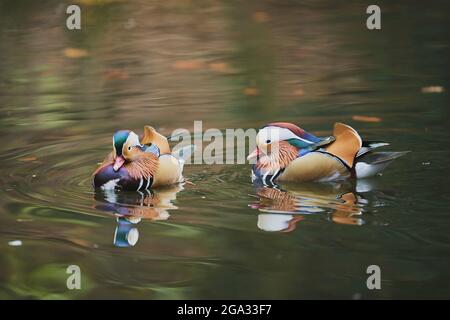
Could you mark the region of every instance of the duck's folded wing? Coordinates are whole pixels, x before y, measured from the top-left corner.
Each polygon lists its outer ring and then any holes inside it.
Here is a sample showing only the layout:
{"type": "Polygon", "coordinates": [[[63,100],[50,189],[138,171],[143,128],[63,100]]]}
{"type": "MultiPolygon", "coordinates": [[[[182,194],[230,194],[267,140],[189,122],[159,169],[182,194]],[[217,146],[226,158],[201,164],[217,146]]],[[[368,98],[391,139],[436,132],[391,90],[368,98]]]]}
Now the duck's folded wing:
{"type": "Polygon", "coordinates": [[[289,165],[279,177],[278,181],[294,181],[298,182],[307,181],[329,181],[342,179],[350,176],[350,172],[341,160],[332,154],[325,152],[313,151],[292,161],[289,165]]]}
{"type": "Polygon", "coordinates": [[[177,158],[170,154],[163,154],[158,158],[159,162],[158,168],[154,176],[154,181],[153,186],[157,186],[168,185],[184,181],[183,180],[182,171],[182,166],[177,158]]]}
{"type": "Polygon", "coordinates": [[[302,140],[294,138],[288,139],[287,142],[301,150],[306,150],[307,152],[316,150],[332,143],[336,139],[332,136],[321,138],[315,137],[314,141],[306,140],[302,140]]]}

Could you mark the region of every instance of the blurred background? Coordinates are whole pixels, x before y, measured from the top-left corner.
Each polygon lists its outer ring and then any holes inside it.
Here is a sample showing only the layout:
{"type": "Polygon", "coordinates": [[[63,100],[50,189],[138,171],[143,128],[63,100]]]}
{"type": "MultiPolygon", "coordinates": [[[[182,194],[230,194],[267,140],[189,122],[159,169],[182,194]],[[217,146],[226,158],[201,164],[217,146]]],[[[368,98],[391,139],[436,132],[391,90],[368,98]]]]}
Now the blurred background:
{"type": "Polygon", "coordinates": [[[207,1],[203,0],[130,1],[112,0],[49,1],[1,0],[0,5],[0,271],[0,298],[50,299],[95,298],[147,299],[258,298],[333,298],[354,299],[377,298],[450,298],[450,259],[448,162],[450,21],[448,1],[380,1],[382,30],[366,29],[368,1],[292,0],[207,1]],[[396,161],[383,175],[361,183],[283,186],[280,191],[251,185],[249,165],[219,166],[194,165],[184,168],[189,184],[143,195],[122,193],[114,195],[93,192],[90,175],[111,148],[111,135],[118,129],[130,129],[140,133],[147,123],[168,135],[176,128],[192,129],[194,120],[203,120],[203,128],[256,128],[273,121],[291,121],[318,135],[329,135],[336,120],[354,126],[366,139],[390,141],[392,150],[412,150],[410,154],[396,161]],[[366,267],[373,264],[381,266],[383,289],[370,291],[366,286],[366,267]],[[73,263],[81,267],[83,290],[68,290],[66,268],[73,263]],[[66,29],[66,7],[72,3],[81,6],[81,30],[66,29]]]}

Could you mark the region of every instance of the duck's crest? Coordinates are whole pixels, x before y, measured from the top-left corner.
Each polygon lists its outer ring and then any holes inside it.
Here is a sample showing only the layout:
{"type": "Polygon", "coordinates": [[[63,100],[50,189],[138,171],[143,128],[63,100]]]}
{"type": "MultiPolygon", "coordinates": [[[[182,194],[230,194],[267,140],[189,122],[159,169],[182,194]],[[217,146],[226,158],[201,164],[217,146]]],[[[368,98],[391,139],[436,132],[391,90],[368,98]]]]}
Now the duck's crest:
{"type": "Polygon", "coordinates": [[[295,135],[311,144],[320,142],[322,139],[319,138],[294,124],[286,122],[274,122],[266,125],[262,128],[271,127],[277,127],[289,130],[290,131],[295,135]]]}
{"type": "Polygon", "coordinates": [[[270,123],[262,127],[263,128],[272,126],[277,127],[284,128],[289,130],[299,137],[303,137],[304,136],[306,132],[298,126],[291,123],[285,122],[272,122],[274,123],[270,123]]]}

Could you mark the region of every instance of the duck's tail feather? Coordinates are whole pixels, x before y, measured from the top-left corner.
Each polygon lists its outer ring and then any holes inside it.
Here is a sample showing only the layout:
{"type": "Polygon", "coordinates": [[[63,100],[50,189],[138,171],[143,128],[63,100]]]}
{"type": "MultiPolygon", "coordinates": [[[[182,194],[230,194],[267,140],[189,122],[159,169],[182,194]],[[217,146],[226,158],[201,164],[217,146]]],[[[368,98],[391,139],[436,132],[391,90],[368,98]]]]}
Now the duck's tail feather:
{"type": "Polygon", "coordinates": [[[373,176],[380,172],[388,166],[391,162],[397,158],[403,156],[411,151],[391,152],[368,152],[368,151],[358,157],[357,156],[355,167],[354,166],[356,177],[359,178],[365,178],[373,176]]]}
{"type": "Polygon", "coordinates": [[[356,158],[360,157],[367,153],[372,151],[377,148],[389,145],[390,144],[383,141],[363,141],[362,146],[356,155],[356,158]]]}

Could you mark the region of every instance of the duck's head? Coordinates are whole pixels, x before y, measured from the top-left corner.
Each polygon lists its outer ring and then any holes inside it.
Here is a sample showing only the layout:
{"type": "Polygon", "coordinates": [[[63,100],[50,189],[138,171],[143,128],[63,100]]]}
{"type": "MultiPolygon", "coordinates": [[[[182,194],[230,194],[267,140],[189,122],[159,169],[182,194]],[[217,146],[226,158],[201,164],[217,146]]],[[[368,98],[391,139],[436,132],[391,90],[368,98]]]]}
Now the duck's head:
{"type": "Polygon", "coordinates": [[[138,135],[132,131],[128,130],[118,130],[113,136],[114,163],[113,167],[114,171],[118,171],[126,162],[130,162],[136,159],[139,155],[142,144],[140,143],[138,135]]]}
{"type": "Polygon", "coordinates": [[[268,124],[260,129],[256,137],[256,149],[248,156],[248,160],[255,158],[259,159],[262,156],[269,156],[277,152],[282,145],[284,141],[297,148],[307,147],[315,142],[316,138],[294,124],[282,122],[268,124]]]}

